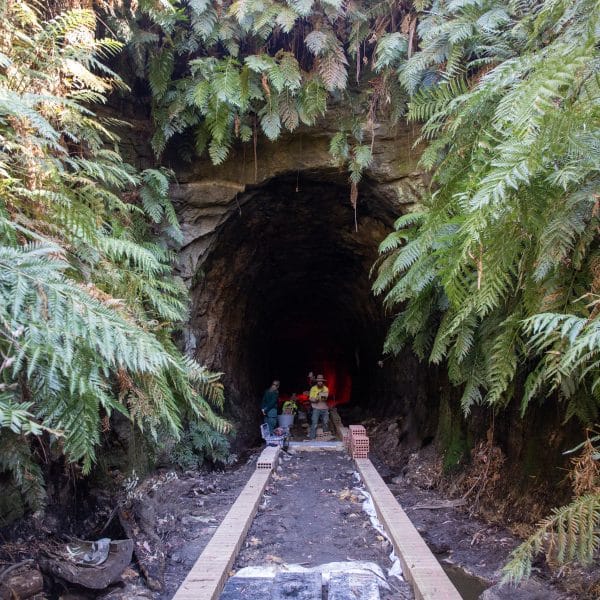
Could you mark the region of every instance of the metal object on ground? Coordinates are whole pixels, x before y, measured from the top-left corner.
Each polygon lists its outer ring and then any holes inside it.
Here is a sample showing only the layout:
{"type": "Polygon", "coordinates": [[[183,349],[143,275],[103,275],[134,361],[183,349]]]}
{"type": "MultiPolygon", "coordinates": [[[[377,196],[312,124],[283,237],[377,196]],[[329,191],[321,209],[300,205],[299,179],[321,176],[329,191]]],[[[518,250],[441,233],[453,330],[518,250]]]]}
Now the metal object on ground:
{"type": "Polygon", "coordinates": [[[269,426],[265,423],[260,426],[261,436],[267,445],[268,446],[278,446],[282,447],[286,444],[286,440],[288,436],[288,434],[284,432],[282,435],[271,434],[269,430],[269,426]]]}
{"type": "MultiPolygon", "coordinates": [[[[122,540],[110,542],[107,559],[101,564],[97,566],[90,565],[74,564],[67,553],[63,555],[57,553],[40,557],[39,563],[42,570],[67,581],[91,589],[103,589],[110,585],[119,581],[124,570],[131,562],[133,550],[133,539],[122,540]]],[[[88,542],[91,548],[92,542],[88,542]]]]}
{"type": "Polygon", "coordinates": [[[90,566],[98,566],[102,564],[108,559],[111,540],[108,538],[103,538],[93,542],[77,542],[67,545],[66,549],[70,559],[75,565],[90,566]]]}

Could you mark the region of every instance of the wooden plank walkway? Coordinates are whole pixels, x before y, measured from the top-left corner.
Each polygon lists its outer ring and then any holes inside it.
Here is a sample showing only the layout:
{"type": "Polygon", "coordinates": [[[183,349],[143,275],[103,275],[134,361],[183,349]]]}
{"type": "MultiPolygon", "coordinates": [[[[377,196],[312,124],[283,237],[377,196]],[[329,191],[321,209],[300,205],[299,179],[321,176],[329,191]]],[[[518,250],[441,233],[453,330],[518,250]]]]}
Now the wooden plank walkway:
{"type": "Polygon", "coordinates": [[[403,574],[412,585],[417,600],[461,600],[461,596],[456,589],[433,554],[375,468],[369,459],[354,459],[358,470],[373,500],[378,516],[390,538],[403,569],[403,574]]]}
{"type": "Polygon", "coordinates": [[[258,508],[262,495],[273,470],[277,463],[279,448],[267,447],[257,461],[257,465],[261,465],[253,474],[198,559],[177,591],[172,600],[217,600],[222,591],[234,561],[239,551],[258,508]],[[265,466],[270,463],[270,468],[265,466]]]}
{"type": "MultiPolygon", "coordinates": [[[[262,495],[273,470],[277,465],[280,449],[268,446],[258,458],[257,468],[174,596],[172,600],[217,600],[220,596],[232,566],[256,514],[262,495]]],[[[358,471],[373,500],[378,516],[390,539],[403,568],[403,574],[413,587],[416,600],[462,600],[460,596],[441,566],[369,459],[357,458],[355,462],[358,471]]],[[[343,450],[343,443],[331,443],[331,449],[343,450]]],[[[306,450],[325,450],[306,443],[306,450]]]]}

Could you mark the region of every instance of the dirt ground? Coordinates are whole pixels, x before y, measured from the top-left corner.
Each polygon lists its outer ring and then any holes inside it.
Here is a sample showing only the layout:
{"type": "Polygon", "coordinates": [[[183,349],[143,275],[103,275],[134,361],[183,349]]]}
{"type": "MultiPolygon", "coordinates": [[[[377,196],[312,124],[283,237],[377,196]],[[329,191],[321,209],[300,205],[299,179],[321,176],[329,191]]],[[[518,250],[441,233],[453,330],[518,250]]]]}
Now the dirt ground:
{"type": "Polygon", "coordinates": [[[195,475],[181,481],[180,488],[167,490],[161,498],[164,505],[164,513],[169,516],[171,525],[166,528],[163,535],[167,557],[165,571],[165,583],[163,592],[158,596],[165,600],[171,598],[212,536],[214,532],[245,485],[250,476],[254,472],[256,455],[252,455],[245,464],[238,468],[211,474],[195,475]],[[194,483],[199,478],[200,484],[194,483]]]}
{"type": "MultiPolygon", "coordinates": [[[[141,541],[135,551],[149,560],[164,557],[163,590],[150,590],[141,571],[139,562],[135,560],[124,572],[122,582],[100,591],[87,590],[81,587],[45,577],[44,593],[35,599],[88,600],[94,599],[115,600],[167,599],[172,597],[254,470],[256,458],[256,452],[246,462],[226,471],[203,472],[191,471],[177,474],[172,471],[158,473],[140,483],[137,488],[143,509],[139,512],[146,516],[149,526],[156,535],[154,539],[141,541]]],[[[123,499],[100,491],[94,492],[95,500],[84,519],[71,519],[61,507],[49,506],[44,519],[32,517],[0,530],[0,573],[13,565],[32,559],[24,568],[31,568],[48,545],[66,544],[70,536],[91,539],[108,536],[118,540],[124,537],[115,513],[115,504],[123,499]]]]}
{"type": "Polygon", "coordinates": [[[442,563],[449,566],[447,571],[465,598],[477,598],[483,587],[489,590],[481,597],[487,600],[598,600],[597,585],[600,575],[598,567],[583,569],[575,566],[550,572],[542,559],[534,564],[532,579],[516,587],[497,585],[502,576],[501,571],[508,559],[510,552],[520,544],[521,540],[501,525],[487,522],[472,515],[472,499],[451,498],[438,491],[449,486],[440,485],[439,469],[440,463],[434,445],[409,454],[403,462],[387,461],[385,452],[371,453],[370,458],[430,548],[442,563]]]}
{"type": "MultiPolygon", "coordinates": [[[[289,456],[284,455],[281,465],[273,476],[248,535],[246,542],[235,563],[235,568],[273,563],[291,563],[311,567],[331,562],[362,561],[375,562],[386,574],[391,565],[389,557],[391,544],[374,529],[362,507],[363,498],[357,490],[354,466],[349,456],[344,453],[332,451],[317,452],[297,452],[289,456]]],[[[382,592],[382,598],[413,598],[412,592],[407,584],[392,577],[389,583],[393,587],[390,594],[382,592]]]]}
{"type": "MultiPolygon", "coordinates": [[[[283,459],[271,482],[235,567],[282,561],[310,566],[334,561],[369,560],[377,563],[385,570],[390,567],[389,546],[370,525],[356,493],[353,463],[344,453],[299,453],[283,459]]],[[[169,471],[158,473],[139,485],[139,526],[144,529],[144,520],[155,536],[137,546],[138,557],[159,561],[164,583],[162,590],[150,590],[137,560],[126,569],[122,582],[102,591],[94,592],[45,577],[44,593],[35,599],[88,600],[169,600],[183,580],[254,470],[258,450],[245,462],[225,471],[176,473],[169,471]]],[[[431,446],[408,456],[405,462],[386,463],[374,452],[370,457],[413,522],[441,561],[458,567],[449,576],[457,576],[465,598],[477,598],[483,589],[498,582],[501,568],[519,540],[502,526],[488,524],[469,515],[469,504],[455,506],[456,500],[443,497],[435,486],[436,455],[431,446]]],[[[31,558],[26,568],[32,568],[46,543],[64,544],[69,534],[93,540],[103,536],[118,538],[124,534],[115,515],[115,497],[99,490],[86,513],[76,520],[60,507],[50,507],[44,519],[35,516],[0,530],[0,573],[15,564],[31,558]]],[[[575,600],[586,600],[599,597],[590,591],[598,570],[565,569],[551,575],[540,560],[534,567],[535,580],[519,590],[492,587],[481,597],[487,600],[575,600]]],[[[405,587],[397,584],[387,598],[409,598],[405,587]]]]}

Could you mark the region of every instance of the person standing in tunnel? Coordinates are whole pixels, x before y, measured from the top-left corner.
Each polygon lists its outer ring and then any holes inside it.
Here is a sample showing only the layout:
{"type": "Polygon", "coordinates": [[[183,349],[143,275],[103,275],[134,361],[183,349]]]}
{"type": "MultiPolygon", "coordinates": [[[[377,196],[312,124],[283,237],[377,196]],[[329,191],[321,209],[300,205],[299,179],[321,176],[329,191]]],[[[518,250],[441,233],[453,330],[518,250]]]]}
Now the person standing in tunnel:
{"type": "Polygon", "coordinates": [[[280,380],[274,380],[269,388],[264,393],[261,406],[261,410],[264,417],[264,422],[268,425],[270,434],[272,434],[277,425],[277,410],[279,394],[280,380]]]}
{"type": "Polygon", "coordinates": [[[329,409],[327,403],[327,399],[329,394],[329,390],[325,384],[324,376],[320,373],[316,378],[316,383],[310,390],[309,396],[312,409],[311,428],[309,438],[315,440],[317,426],[320,418],[322,421],[324,434],[329,432],[329,409]]]}

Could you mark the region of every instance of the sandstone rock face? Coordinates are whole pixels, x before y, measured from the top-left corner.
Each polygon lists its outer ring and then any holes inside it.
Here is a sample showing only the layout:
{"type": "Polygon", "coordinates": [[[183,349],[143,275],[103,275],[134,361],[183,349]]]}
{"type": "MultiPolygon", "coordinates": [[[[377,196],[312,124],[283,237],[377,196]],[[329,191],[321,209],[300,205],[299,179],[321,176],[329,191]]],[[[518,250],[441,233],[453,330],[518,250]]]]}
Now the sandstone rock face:
{"type": "MultiPolygon", "coordinates": [[[[214,234],[231,215],[237,212],[258,193],[260,186],[278,177],[296,175],[300,178],[310,177],[348,187],[347,173],[335,166],[329,153],[329,142],[336,129],[324,127],[286,136],[274,143],[262,138],[258,143],[255,154],[251,144],[232,150],[230,157],[223,165],[215,166],[206,158],[176,167],[178,183],[172,187],[172,197],[181,220],[184,236],[179,262],[181,275],[188,283],[214,246],[214,234]]],[[[417,132],[407,127],[390,128],[383,125],[377,125],[373,150],[374,160],[360,188],[362,194],[374,193],[387,204],[399,212],[404,212],[407,205],[415,204],[422,192],[422,178],[417,168],[419,152],[412,148],[417,132]]]]}
{"type": "Polygon", "coordinates": [[[285,137],[276,143],[260,140],[255,153],[251,144],[235,150],[225,164],[215,167],[207,159],[176,167],[177,181],[171,193],[182,225],[184,240],[179,253],[178,272],[191,290],[193,302],[190,323],[184,334],[187,350],[208,366],[223,372],[229,400],[229,412],[238,425],[238,440],[241,445],[258,437],[260,395],[274,377],[281,377],[283,393],[304,392],[307,371],[330,369],[337,390],[380,411],[412,412],[423,397],[424,373],[410,354],[394,360],[382,358],[383,341],[390,322],[380,301],[371,294],[371,269],[378,256],[377,246],[392,229],[394,220],[413,206],[422,195],[425,183],[417,169],[418,153],[412,148],[416,133],[405,127],[391,129],[379,124],[375,132],[374,161],[360,185],[356,216],[351,205],[347,172],[333,164],[328,149],[334,130],[325,123],[323,127],[285,137]]]}

